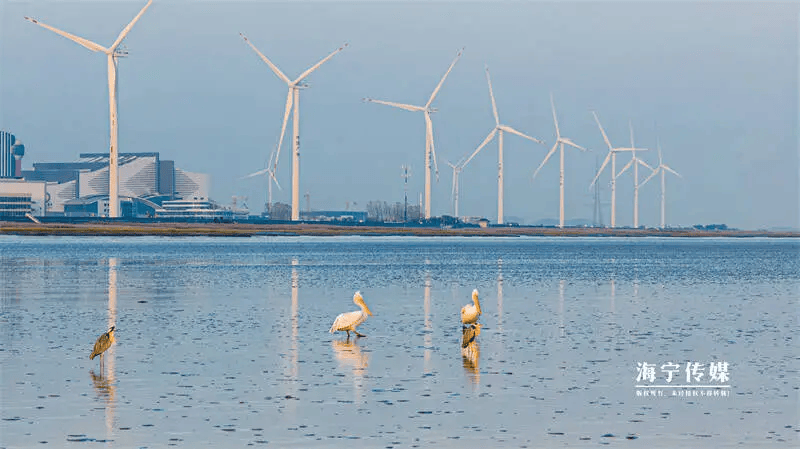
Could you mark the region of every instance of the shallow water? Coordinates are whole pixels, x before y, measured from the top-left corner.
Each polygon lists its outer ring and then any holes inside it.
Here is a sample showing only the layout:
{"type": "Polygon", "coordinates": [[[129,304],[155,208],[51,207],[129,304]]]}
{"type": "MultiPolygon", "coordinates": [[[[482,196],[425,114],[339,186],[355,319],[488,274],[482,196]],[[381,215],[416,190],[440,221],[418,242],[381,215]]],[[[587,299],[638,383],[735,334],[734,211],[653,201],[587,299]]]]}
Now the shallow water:
{"type": "Polygon", "coordinates": [[[0,446],[109,447],[222,446],[381,447],[457,447],[480,444],[490,447],[630,446],[645,447],[710,447],[797,446],[800,441],[798,361],[800,262],[798,240],[727,239],[263,237],[242,239],[202,238],[0,237],[0,419],[0,446]],[[727,361],[730,379],[712,390],[729,392],[727,397],[637,397],[637,363],[682,365],[672,384],[686,384],[684,364],[727,361]],[[357,339],[327,332],[336,314],[357,309],[351,298],[358,289],[374,314],[358,329],[368,337],[357,339]],[[480,291],[483,327],[473,343],[463,349],[459,310],[475,287],[480,291]],[[105,355],[104,368],[88,358],[95,339],[113,323],[118,327],[117,342],[105,355]]]}

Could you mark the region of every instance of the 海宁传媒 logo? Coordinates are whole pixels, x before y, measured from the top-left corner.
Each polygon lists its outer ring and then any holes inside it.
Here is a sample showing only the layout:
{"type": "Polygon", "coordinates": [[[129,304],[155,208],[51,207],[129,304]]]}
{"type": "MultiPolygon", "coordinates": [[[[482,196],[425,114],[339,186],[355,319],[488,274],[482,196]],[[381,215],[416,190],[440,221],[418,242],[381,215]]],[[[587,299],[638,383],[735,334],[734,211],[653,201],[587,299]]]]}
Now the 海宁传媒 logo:
{"type": "Polygon", "coordinates": [[[637,375],[635,379],[636,397],[730,397],[730,374],[728,361],[701,362],[691,361],[681,364],[670,361],[665,363],[636,362],[637,375]]]}

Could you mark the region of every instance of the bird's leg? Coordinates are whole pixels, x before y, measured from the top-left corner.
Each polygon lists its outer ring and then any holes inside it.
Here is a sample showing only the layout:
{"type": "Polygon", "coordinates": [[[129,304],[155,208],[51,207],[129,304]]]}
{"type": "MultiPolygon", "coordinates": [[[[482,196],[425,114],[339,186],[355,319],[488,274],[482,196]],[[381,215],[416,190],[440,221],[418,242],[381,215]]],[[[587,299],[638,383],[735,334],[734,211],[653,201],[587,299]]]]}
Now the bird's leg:
{"type": "Polygon", "coordinates": [[[347,340],[349,340],[350,336],[350,331],[348,330],[346,330],[347,336],[347,340]]]}
{"type": "Polygon", "coordinates": [[[359,337],[366,337],[366,335],[362,334],[355,330],[353,332],[359,337]]]}

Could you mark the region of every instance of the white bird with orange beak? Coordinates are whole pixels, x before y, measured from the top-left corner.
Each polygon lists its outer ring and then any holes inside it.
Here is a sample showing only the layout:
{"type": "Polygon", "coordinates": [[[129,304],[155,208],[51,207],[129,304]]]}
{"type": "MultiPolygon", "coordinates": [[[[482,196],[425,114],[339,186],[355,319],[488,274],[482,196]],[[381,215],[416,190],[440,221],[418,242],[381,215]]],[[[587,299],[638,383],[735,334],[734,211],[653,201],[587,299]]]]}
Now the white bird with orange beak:
{"type": "Polygon", "coordinates": [[[364,322],[372,313],[365,303],[360,291],[354,293],[353,302],[360,307],[361,310],[357,311],[349,312],[338,315],[329,331],[331,333],[338,331],[345,331],[349,340],[351,330],[359,337],[365,337],[365,335],[360,333],[356,330],[356,327],[364,322]]]}
{"type": "Polygon", "coordinates": [[[481,309],[479,301],[478,290],[474,289],[472,293],[472,298],[473,304],[469,304],[462,307],[461,312],[461,321],[463,326],[476,323],[478,319],[481,314],[481,309]]]}

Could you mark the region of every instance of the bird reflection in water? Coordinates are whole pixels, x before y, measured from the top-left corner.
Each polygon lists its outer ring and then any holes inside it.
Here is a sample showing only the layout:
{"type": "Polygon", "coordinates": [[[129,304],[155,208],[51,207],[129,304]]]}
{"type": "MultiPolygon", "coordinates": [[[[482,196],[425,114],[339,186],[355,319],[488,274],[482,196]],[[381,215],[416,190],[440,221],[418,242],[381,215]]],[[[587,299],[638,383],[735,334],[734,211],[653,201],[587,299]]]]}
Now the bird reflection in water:
{"type": "Polygon", "coordinates": [[[363,395],[363,379],[366,374],[369,363],[369,352],[363,350],[356,344],[357,339],[350,339],[349,337],[345,340],[332,340],[331,342],[334,355],[338,363],[340,371],[351,370],[353,385],[354,401],[358,401],[363,395]]]}
{"type": "Polygon", "coordinates": [[[477,338],[481,331],[481,324],[477,323],[462,328],[461,350],[462,360],[464,369],[473,385],[477,387],[480,380],[480,371],[479,366],[480,348],[477,338]]]}

